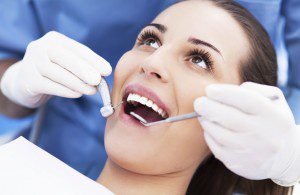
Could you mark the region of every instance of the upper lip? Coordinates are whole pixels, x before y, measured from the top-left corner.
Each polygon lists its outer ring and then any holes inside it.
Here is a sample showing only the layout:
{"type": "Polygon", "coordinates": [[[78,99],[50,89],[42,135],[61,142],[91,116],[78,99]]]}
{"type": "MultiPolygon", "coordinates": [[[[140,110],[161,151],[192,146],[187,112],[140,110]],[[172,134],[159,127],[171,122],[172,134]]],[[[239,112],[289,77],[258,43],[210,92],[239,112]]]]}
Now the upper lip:
{"type": "Polygon", "coordinates": [[[132,93],[138,94],[147,98],[153,101],[157,106],[165,111],[168,115],[170,114],[170,110],[169,109],[166,105],[159,97],[154,91],[149,88],[145,87],[140,84],[129,84],[125,89],[123,97],[123,101],[127,102],[126,101],[126,100],[129,94],[132,93]]]}

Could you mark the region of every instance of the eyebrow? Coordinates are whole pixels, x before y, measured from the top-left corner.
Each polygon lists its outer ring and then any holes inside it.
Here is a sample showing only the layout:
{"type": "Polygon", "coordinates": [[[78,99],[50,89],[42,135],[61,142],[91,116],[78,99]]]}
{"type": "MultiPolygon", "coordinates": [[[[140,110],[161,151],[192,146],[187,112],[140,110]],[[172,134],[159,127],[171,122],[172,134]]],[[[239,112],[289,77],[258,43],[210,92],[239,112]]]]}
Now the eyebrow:
{"type": "MultiPolygon", "coordinates": [[[[203,45],[209,47],[214,50],[222,56],[221,52],[216,47],[209,43],[199,39],[192,37],[188,39],[188,43],[189,42],[195,45],[203,45]]],[[[143,28],[149,27],[147,26],[152,26],[159,30],[161,33],[165,33],[167,31],[167,27],[164,25],[157,23],[151,23],[147,25],[143,28]]]]}
{"type": "Polygon", "coordinates": [[[193,38],[189,38],[188,41],[189,42],[195,45],[203,45],[209,47],[214,50],[222,56],[221,52],[214,46],[211,44],[202,40],[195,38],[191,37],[193,38]]]}
{"type": "Polygon", "coordinates": [[[147,25],[144,27],[151,26],[152,26],[158,29],[161,33],[165,33],[167,31],[167,27],[164,25],[156,23],[151,23],[147,25]]]}

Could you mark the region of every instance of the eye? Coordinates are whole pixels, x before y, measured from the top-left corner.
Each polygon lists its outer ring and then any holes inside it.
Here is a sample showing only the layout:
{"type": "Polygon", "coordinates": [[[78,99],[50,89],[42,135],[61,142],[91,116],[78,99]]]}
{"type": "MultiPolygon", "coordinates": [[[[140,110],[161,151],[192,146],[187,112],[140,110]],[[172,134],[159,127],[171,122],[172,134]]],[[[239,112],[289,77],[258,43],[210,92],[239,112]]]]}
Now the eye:
{"type": "Polygon", "coordinates": [[[190,63],[191,62],[204,69],[209,69],[209,68],[206,64],[206,63],[201,57],[197,56],[193,57],[190,59],[190,63]]]}
{"type": "Polygon", "coordinates": [[[200,50],[196,49],[191,51],[188,53],[188,61],[192,63],[193,64],[195,64],[197,68],[205,69],[206,70],[212,72],[213,69],[212,64],[211,55],[207,52],[203,50],[200,50]]]}
{"type": "Polygon", "coordinates": [[[155,49],[159,48],[161,45],[160,39],[158,37],[155,33],[155,32],[148,30],[147,30],[143,32],[139,35],[138,40],[137,42],[138,46],[143,46],[141,45],[148,46],[149,46],[155,49]]]}
{"type": "Polygon", "coordinates": [[[156,49],[160,46],[159,45],[158,42],[154,39],[152,38],[150,38],[144,41],[144,45],[147,45],[152,47],[156,49]]]}

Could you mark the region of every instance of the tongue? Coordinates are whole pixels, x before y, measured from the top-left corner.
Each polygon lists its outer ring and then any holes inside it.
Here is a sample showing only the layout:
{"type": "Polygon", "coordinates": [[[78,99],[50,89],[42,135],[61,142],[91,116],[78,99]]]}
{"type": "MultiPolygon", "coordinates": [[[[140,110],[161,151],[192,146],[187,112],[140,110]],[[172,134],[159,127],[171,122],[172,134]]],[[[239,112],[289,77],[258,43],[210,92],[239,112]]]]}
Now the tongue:
{"type": "Polygon", "coordinates": [[[163,119],[159,114],[150,108],[146,106],[142,105],[140,105],[136,107],[133,109],[133,113],[134,112],[143,118],[149,123],[150,122],[155,122],[163,119]]]}

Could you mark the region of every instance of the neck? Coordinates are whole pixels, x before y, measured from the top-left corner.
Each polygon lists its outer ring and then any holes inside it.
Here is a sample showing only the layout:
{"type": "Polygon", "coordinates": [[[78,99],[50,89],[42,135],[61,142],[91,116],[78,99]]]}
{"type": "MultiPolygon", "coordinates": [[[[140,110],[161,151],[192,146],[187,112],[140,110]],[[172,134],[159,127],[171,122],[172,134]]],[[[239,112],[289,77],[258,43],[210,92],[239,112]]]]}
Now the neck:
{"type": "Polygon", "coordinates": [[[105,186],[109,189],[116,194],[179,194],[185,194],[190,181],[192,177],[195,170],[194,169],[182,171],[182,172],[160,175],[147,175],[135,173],[122,168],[109,159],[108,159],[104,168],[101,174],[97,180],[97,182],[105,186]]]}

